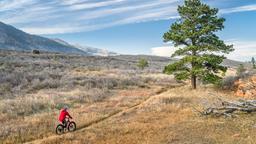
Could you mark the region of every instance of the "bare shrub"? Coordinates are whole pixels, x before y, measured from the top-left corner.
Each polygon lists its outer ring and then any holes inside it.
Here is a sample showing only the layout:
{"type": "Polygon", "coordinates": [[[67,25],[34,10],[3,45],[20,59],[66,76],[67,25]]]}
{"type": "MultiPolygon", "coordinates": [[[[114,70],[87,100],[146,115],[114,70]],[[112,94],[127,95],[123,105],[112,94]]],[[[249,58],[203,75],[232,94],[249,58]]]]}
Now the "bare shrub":
{"type": "Polygon", "coordinates": [[[11,117],[18,116],[26,116],[40,112],[47,110],[49,107],[48,101],[47,100],[31,97],[27,98],[15,99],[12,100],[10,99],[8,100],[4,100],[0,102],[0,113],[6,114],[11,117]]]}
{"type": "Polygon", "coordinates": [[[10,84],[8,83],[1,83],[0,86],[0,93],[2,96],[6,94],[10,94],[11,93],[11,89],[12,89],[10,84]]]}
{"type": "Polygon", "coordinates": [[[37,91],[43,89],[55,89],[59,87],[60,83],[60,82],[51,78],[47,79],[46,79],[42,81],[41,81],[38,79],[33,80],[32,82],[32,86],[33,87],[29,88],[29,92],[32,92],[37,91]]]}
{"type": "Polygon", "coordinates": [[[64,106],[72,107],[72,105],[68,103],[58,103],[55,105],[55,109],[61,110],[64,106]]]}
{"type": "Polygon", "coordinates": [[[240,79],[247,79],[256,74],[256,72],[255,71],[252,71],[248,72],[243,72],[236,76],[228,76],[224,78],[223,79],[218,86],[222,89],[227,90],[234,90],[235,88],[235,81],[239,80],[240,79]]]}
{"type": "Polygon", "coordinates": [[[234,90],[235,87],[234,86],[235,81],[236,81],[240,78],[237,76],[227,76],[229,77],[225,77],[221,82],[219,85],[220,88],[226,90],[234,90]]]}
{"type": "Polygon", "coordinates": [[[94,89],[89,89],[85,91],[81,91],[79,94],[68,97],[68,101],[71,101],[71,103],[90,103],[100,101],[107,97],[110,93],[107,89],[103,89],[93,88],[94,89]]]}

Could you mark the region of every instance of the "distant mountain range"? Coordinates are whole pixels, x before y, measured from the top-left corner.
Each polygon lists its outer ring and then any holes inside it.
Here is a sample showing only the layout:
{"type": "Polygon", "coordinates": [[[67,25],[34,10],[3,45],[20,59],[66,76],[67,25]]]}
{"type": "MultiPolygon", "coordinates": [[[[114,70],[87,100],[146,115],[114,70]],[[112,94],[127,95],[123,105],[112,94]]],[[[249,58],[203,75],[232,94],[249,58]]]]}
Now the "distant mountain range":
{"type": "Polygon", "coordinates": [[[116,53],[105,50],[89,47],[76,45],[72,45],[60,39],[50,39],[43,37],[35,35],[32,35],[15,28],[15,27],[0,22],[0,49],[10,50],[23,51],[29,51],[36,50],[50,52],[63,53],[72,54],[76,54],[92,56],[96,55],[101,56],[110,56],[117,55],[116,53]]]}
{"type": "Polygon", "coordinates": [[[73,45],[68,43],[67,42],[57,38],[56,39],[52,39],[55,41],[59,43],[70,47],[74,47],[87,53],[87,55],[94,56],[113,56],[118,55],[117,53],[108,51],[108,50],[96,48],[86,46],[82,46],[78,44],[73,45]]]}

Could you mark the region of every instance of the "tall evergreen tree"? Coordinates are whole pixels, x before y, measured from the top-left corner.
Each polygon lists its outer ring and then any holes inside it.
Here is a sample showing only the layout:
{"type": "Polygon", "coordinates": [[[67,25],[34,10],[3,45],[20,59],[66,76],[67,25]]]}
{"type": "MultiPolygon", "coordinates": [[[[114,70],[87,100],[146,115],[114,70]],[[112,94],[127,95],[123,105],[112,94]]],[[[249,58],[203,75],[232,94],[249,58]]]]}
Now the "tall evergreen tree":
{"type": "Polygon", "coordinates": [[[176,22],[172,24],[169,31],[165,33],[163,37],[165,42],[173,42],[174,46],[180,48],[172,54],[172,58],[173,57],[179,56],[180,59],[176,62],[168,65],[165,67],[164,72],[168,74],[174,74],[177,79],[181,80],[190,78],[193,89],[196,89],[197,84],[196,82],[198,78],[206,82],[213,83],[217,83],[221,78],[219,74],[220,72],[225,73],[227,68],[221,65],[222,62],[225,58],[223,54],[228,54],[234,50],[232,45],[226,45],[215,33],[225,28],[223,24],[226,19],[218,17],[218,9],[214,8],[210,8],[210,6],[204,4],[199,0],[185,0],[183,5],[178,7],[178,11],[180,18],[176,22]]]}

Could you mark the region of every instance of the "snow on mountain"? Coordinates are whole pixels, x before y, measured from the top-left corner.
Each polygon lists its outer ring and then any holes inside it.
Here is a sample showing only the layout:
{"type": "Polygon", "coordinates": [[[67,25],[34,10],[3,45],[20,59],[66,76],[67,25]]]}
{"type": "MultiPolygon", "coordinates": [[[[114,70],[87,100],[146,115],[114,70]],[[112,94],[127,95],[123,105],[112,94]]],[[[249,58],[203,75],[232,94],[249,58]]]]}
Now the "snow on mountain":
{"type": "Polygon", "coordinates": [[[110,52],[106,51],[108,50],[103,50],[95,48],[88,47],[76,45],[72,45],[60,39],[50,39],[43,37],[35,35],[32,35],[22,31],[10,25],[5,24],[1,22],[0,23],[0,49],[10,50],[23,51],[30,51],[35,50],[51,52],[64,53],[70,54],[91,55],[108,56],[112,55],[116,55],[116,53],[110,52]]]}

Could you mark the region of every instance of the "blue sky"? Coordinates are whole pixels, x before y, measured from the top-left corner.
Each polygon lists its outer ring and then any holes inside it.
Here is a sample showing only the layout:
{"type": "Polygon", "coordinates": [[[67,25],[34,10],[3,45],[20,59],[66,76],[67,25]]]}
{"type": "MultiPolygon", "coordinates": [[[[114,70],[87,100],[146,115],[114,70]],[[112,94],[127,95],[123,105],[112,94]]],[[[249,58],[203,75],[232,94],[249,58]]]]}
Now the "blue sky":
{"type": "MultiPolygon", "coordinates": [[[[168,30],[170,25],[177,19],[177,5],[182,4],[183,0],[0,0],[0,21],[10,24],[31,34],[36,34],[51,38],[60,38],[70,43],[100,48],[123,54],[145,54],[165,56],[169,56],[175,49],[172,45],[163,43],[162,34],[168,30]]],[[[226,18],[225,27],[223,31],[218,33],[221,38],[230,44],[234,44],[235,50],[232,54],[228,55],[228,58],[238,60],[249,60],[252,56],[256,56],[256,0],[202,0],[207,4],[220,9],[220,16],[226,18]]]]}

